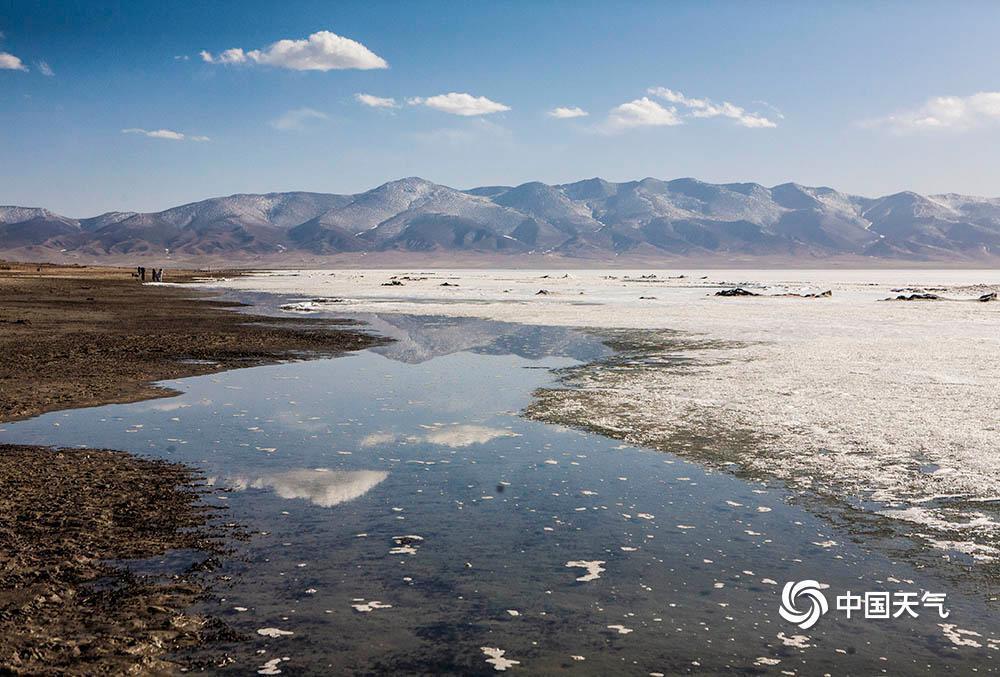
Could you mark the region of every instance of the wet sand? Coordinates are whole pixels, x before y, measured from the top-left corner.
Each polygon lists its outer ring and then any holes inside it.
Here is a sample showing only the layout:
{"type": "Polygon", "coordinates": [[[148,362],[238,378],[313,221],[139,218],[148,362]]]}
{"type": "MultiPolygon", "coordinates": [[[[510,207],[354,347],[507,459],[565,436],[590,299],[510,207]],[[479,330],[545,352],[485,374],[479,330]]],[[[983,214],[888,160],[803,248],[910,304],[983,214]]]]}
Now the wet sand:
{"type": "MultiPolygon", "coordinates": [[[[210,592],[210,573],[237,530],[203,500],[206,489],[199,474],[189,467],[105,449],[54,449],[42,446],[0,445],[0,672],[82,674],[162,673],[180,667],[163,658],[169,652],[236,640],[240,637],[219,620],[185,611],[210,592]],[[169,553],[185,552],[180,569],[139,576],[123,563],[169,553]]],[[[384,342],[335,320],[276,319],[234,312],[234,305],[189,288],[142,285],[125,269],[0,263],[0,378],[0,422],[29,418],[49,411],[135,401],[174,394],[152,382],[306,357],[330,356],[384,342]]],[[[202,274],[167,270],[167,281],[189,281],[202,274]]],[[[222,666],[230,660],[221,654],[203,667],[222,666]]]]}

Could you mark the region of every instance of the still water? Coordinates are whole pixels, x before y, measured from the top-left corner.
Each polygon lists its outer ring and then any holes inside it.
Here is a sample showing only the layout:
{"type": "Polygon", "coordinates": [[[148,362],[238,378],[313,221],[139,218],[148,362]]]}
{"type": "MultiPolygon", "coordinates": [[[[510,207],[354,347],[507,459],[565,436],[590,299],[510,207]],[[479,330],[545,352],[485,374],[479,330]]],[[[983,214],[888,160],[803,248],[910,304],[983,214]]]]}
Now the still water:
{"type": "Polygon", "coordinates": [[[254,368],[164,383],[184,393],[174,398],[50,414],[6,427],[0,436],[11,442],[116,448],[196,465],[220,491],[209,495],[255,535],[216,573],[226,576],[204,608],[252,638],[230,671],[269,674],[494,674],[498,668],[526,674],[674,674],[679,673],[894,674],[991,671],[991,637],[1000,631],[988,608],[989,592],[956,586],[937,573],[897,560],[795,504],[783,488],[705,470],[670,454],[627,446],[600,436],[527,420],[519,415],[536,388],[553,383],[552,370],[605,356],[602,343],[585,332],[474,320],[387,315],[365,317],[373,329],[398,339],[392,344],[338,358],[254,368]],[[918,618],[847,619],[832,600],[848,590],[934,591],[948,594],[949,619],[923,608],[918,618]],[[777,614],[784,583],[815,578],[828,587],[831,611],[813,627],[803,631],[777,614]],[[957,646],[955,636],[978,645],[957,646]]]}

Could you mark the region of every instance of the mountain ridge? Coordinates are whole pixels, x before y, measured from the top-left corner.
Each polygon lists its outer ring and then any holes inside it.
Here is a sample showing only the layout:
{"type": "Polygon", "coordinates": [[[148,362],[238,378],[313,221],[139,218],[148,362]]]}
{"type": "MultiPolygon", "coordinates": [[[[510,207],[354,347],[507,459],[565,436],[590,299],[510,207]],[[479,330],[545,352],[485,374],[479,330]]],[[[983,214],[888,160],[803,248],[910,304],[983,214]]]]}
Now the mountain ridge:
{"type": "Polygon", "coordinates": [[[189,258],[276,259],[293,255],[317,257],[382,252],[557,255],[570,258],[657,257],[863,257],[907,261],[972,261],[1000,258],[1000,199],[948,193],[927,196],[908,191],[872,198],[789,182],[770,187],[751,182],[714,184],[687,177],[670,180],[652,178],[616,183],[596,177],[566,184],[525,183],[517,186],[486,186],[462,190],[408,176],[356,194],[304,192],[241,193],[192,202],[157,212],[110,212],[87,218],[66,217],[41,207],[0,206],[0,255],[15,258],[164,256],[189,258]]]}

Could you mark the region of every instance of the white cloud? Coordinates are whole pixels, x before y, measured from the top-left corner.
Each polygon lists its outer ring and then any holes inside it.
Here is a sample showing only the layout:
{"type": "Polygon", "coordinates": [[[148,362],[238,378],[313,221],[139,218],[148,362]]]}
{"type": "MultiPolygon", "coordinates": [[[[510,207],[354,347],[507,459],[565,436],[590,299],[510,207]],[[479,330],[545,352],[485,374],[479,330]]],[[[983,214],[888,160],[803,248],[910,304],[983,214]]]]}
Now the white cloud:
{"type": "Polygon", "coordinates": [[[381,97],[365,93],[355,93],[355,99],[363,105],[376,108],[397,108],[398,105],[395,99],[390,97],[381,97]]]}
{"type": "Polygon", "coordinates": [[[295,131],[305,129],[307,121],[314,120],[328,119],[328,115],[320,111],[308,107],[304,107],[287,111],[279,117],[271,122],[271,126],[279,130],[286,131],[295,131]]]}
{"type": "Polygon", "coordinates": [[[203,49],[199,54],[203,61],[214,64],[237,64],[246,63],[249,59],[248,55],[242,48],[233,48],[222,51],[217,56],[203,49]]]}
{"type": "Polygon", "coordinates": [[[864,123],[866,126],[885,127],[896,133],[904,133],[924,131],[953,130],[962,131],[990,124],[1000,123],[1000,92],[981,92],[964,97],[954,96],[943,96],[931,98],[918,108],[864,123]]]}
{"type": "Polygon", "coordinates": [[[0,70],[12,70],[29,71],[28,67],[16,56],[12,54],[4,52],[0,52],[0,70]]]}
{"type": "Polygon", "coordinates": [[[743,108],[726,101],[716,103],[708,99],[703,99],[688,97],[681,93],[664,87],[648,88],[647,93],[686,108],[690,117],[699,118],[725,117],[735,120],[739,125],[749,128],[773,128],[778,125],[770,119],[758,113],[748,112],[743,108]]]}
{"type": "Polygon", "coordinates": [[[470,94],[453,92],[426,98],[418,97],[407,99],[409,105],[423,105],[450,114],[462,116],[475,116],[491,114],[510,110],[510,107],[482,96],[476,97],[470,94]]]}
{"type": "Polygon", "coordinates": [[[187,61],[191,58],[187,55],[175,55],[174,60],[183,61],[187,61]]]}
{"type": "Polygon", "coordinates": [[[557,107],[547,112],[547,116],[558,119],[569,119],[587,116],[588,112],[578,107],[557,107]]]}
{"type": "Polygon", "coordinates": [[[47,62],[43,60],[36,63],[39,70],[44,76],[51,77],[55,75],[53,70],[47,62]]]}
{"type": "Polygon", "coordinates": [[[363,70],[388,68],[387,62],[359,42],[335,34],[329,31],[317,31],[304,40],[281,39],[262,50],[244,50],[240,48],[232,48],[215,55],[207,51],[199,52],[203,61],[215,64],[238,64],[251,63],[268,65],[294,70],[317,70],[322,71],[346,69],[359,69],[363,70]]]}
{"type": "Polygon", "coordinates": [[[682,120],[678,117],[676,108],[672,107],[668,109],[647,97],[643,97],[620,105],[611,110],[607,123],[607,127],[612,130],[620,130],[630,128],[646,126],[673,126],[682,124],[682,120]]]}
{"type": "Polygon", "coordinates": [[[167,129],[149,130],[138,128],[129,128],[120,130],[124,134],[138,134],[151,138],[181,141],[187,140],[190,141],[202,142],[211,140],[206,136],[194,136],[167,129]]]}

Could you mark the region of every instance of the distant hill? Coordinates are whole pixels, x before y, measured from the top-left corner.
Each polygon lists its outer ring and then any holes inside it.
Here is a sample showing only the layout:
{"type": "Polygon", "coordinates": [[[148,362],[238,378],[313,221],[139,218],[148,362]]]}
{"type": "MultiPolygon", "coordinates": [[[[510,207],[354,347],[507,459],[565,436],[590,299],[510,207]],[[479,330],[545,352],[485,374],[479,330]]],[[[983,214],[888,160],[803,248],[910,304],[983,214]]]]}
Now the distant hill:
{"type": "Polygon", "coordinates": [[[459,190],[413,177],[390,182],[356,195],[296,192],[236,195],[205,200],[153,213],[113,212],[90,218],[69,218],[41,208],[0,207],[0,256],[22,259],[156,257],[187,259],[208,257],[239,261],[313,258],[350,253],[399,252],[475,255],[547,254],[591,259],[768,257],[790,259],[852,256],[915,261],[984,261],[1000,257],[1000,199],[951,194],[923,196],[908,191],[875,199],[791,183],[770,187],[752,183],[712,184],[688,178],[664,181],[653,178],[616,184],[597,178],[557,186],[534,182],[513,187],[493,186],[459,190]]]}

